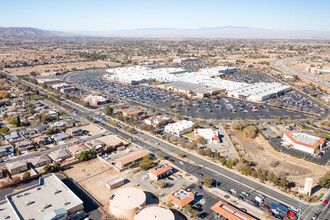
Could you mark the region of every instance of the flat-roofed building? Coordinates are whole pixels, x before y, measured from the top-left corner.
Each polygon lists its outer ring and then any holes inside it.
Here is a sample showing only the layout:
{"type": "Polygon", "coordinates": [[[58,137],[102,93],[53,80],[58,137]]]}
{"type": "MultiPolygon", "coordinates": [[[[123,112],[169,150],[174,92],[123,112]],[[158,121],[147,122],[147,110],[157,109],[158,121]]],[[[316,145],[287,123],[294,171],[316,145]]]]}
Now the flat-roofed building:
{"type": "Polygon", "coordinates": [[[160,127],[158,126],[166,125],[170,119],[171,118],[162,115],[158,115],[156,116],[152,116],[148,118],[147,117],[144,121],[147,125],[151,125],[155,127],[160,127]]]}
{"type": "Polygon", "coordinates": [[[146,156],[150,154],[147,151],[143,150],[138,150],[140,151],[133,152],[121,157],[114,160],[115,164],[115,166],[114,167],[119,169],[120,170],[124,169],[129,166],[128,165],[134,161],[134,162],[138,162],[144,158],[146,156]]]}
{"type": "Polygon", "coordinates": [[[295,149],[306,152],[307,153],[314,154],[315,149],[320,149],[325,143],[326,142],[325,139],[299,132],[285,132],[283,136],[283,140],[285,141],[295,149]]]}
{"type": "Polygon", "coordinates": [[[194,132],[193,132],[195,140],[197,141],[200,137],[204,138],[205,141],[210,144],[212,143],[215,144],[220,143],[219,132],[216,130],[211,128],[209,129],[202,129],[198,128],[200,129],[194,129],[194,132]]]}
{"type": "Polygon", "coordinates": [[[87,96],[82,96],[82,98],[84,101],[89,103],[93,105],[98,105],[105,104],[110,102],[110,99],[102,97],[103,96],[99,96],[92,94],[87,96]]]}
{"type": "Polygon", "coordinates": [[[178,188],[178,189],[174,191],[167,195],[168,200],[170,200],[176,208],[181,209],[186,205],[189,204],[194,201],[195,195],[193,192],[189,192],[185,190],[182,188],[178,188]]]}
{"type": "MultiPolygon", "coordinates": [[[[5,196],[8,207],[12,208],[13,214],[12,212],[13,219],[36,219],[40,220],[67,219],[72,213],[72,217],[84,211],[83,201],[78,198],[55,174],[50,174],[39,178],[39,184],[32,185],[26,188],[12,193],[5,196]]],[[[1,210],[0,213],[1,216],[1,210]]]]}
{"type": "Polygon", "coordinates": [[[182,135],[191,131],[193,131],[192,130],[194,123],[192,121],[182,120],[180,121],[166,125],[165,128],[165,132],[175,135],[181,136],[182,135]]]}
{"type": "Polygon", "coordinates": [[[166,90],[175,92],[187,95],[189,97],[196,96],[201,98],[206,97],[211,95],[215,95],[221,92],[225,92],[225,89],[221,89],[212,87],[205,85],[181,81],[176,81],[172,82],[158,85],[158,88],[164,89],[166,90]]]}
{"type": "Polygon", "coordinates": [[[164,178],[172,174],[173,170],[173,167],[169,166],[166,164],[162,164],[148,171],[148,176],[149,174],[150,179],[156,180],[157,181],[159,179],[164,178]]]}
{"type": "Polygon", "coordinates": [[[118,109],[119,112],[123,112],[122,113],[124,117],[129,116],[133,116],[140,115],[143,111],[139,109],[133,107],[129,107],[129,108],[122,109],[118,109]]]}
{"type": "Polygon", "coordinates": [[[60,79],[54,78],[38,78],[36,79],[39,84],[49,84],[60,83],[61,81],[60,79]]]}
{"type": "Polygon", "coordinates": [[[117,177],[117,178],[112,179],[106,182],[106,184],[105,184],[108,189],[111,190],[112,190],[120,186],[124,185],[125,181],[125,179],[121,177],[117,177]]]}
{"type": "Polygon", "coordinates": [[[212,210],[218,214],[223,216],[228,219],[233,220],[255,220],[257,219],[240,210],[223,201],[219,201],[219,202],[212,206],[211,209],[212,210]]]}
{"type": "Polygon", "coordinates": [[[250,101],[256,102],[260,102],[268,99],[272,96],[275,95],[279,95],[283,93],[291,90],[291,87],[280,83],[257,83],[253,84],[249,84],[241,88],[233,89],[229,90],[228,92],[228,96],[250,101]]]}

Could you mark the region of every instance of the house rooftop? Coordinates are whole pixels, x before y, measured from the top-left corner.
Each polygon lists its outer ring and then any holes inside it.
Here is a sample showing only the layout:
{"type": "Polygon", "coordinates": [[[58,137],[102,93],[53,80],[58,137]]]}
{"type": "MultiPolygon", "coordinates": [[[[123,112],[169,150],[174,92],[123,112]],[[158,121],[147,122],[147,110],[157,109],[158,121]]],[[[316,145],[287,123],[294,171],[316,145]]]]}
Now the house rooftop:
{"type": "Polygon", "coordinates": [[[169,194],[168,195],[168,199],[172,201],[174,203],[180,207],[183,207],[193,201],[194,201],[194,193],[190,192],[187,191],[182,188],[178,188],[178,189],[174,191],[169,194]]]}

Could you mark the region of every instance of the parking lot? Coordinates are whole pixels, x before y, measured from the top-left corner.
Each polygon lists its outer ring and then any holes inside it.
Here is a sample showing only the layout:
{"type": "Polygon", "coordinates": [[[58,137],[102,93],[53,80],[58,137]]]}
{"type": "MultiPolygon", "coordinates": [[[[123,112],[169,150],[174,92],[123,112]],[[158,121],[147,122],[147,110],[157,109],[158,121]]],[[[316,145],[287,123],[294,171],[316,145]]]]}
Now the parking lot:
{"type": "Polygon", "coordinates": [[[249,83],[249,84],[261,82],[271,83],[275,82],[274,80],[262,74],[251,72],[252,73],[247,73],[246,71],[244,72],[237,72],[229,75],[225,75],[223,78],[227,80],[238,82],[249,83]]]}
{"type": "MultiPolygon", "coordinates": [[[[191,100],[181,97],[175,93],[161,90],[145,86],[131,86],[107,81],[102,78],[99,73],[95,75],[88,75],[84,71],[80,77],[73,78],[74,82],[97,91],[102,92],[105,96],[112,95],[112,97],[118,97],[127,100],[131,100],[148,105],[153,108],[157,108],[166,111],[170,110],[174,113],[179,113],[183,116],[187,116],[196,119],[240,119],[273,119],[277,116],[294,119],[302,119],[307,117],[303,113],[290,111],[280,108],[274,108],[266,104],[259,104],[230,98],[204,99],[191,100]]],[[[313,104],[307,103],[307,108],[313,104]]],[[[291,97],[292,101],[294,98],[299,99],[299,97],[291,97]]]]}

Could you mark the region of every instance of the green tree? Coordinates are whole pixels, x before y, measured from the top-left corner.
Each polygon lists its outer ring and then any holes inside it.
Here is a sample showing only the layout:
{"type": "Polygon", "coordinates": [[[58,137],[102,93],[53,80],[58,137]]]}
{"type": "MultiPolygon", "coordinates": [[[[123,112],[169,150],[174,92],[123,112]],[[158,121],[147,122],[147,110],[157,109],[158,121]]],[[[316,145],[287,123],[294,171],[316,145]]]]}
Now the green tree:
{"type": "Polygon", "coordinates": [[[30,178],[31,175],[30,172],[26,172],[23,174],[23,178],[24,180],[30,178]]]}
{"type": "Polygon", "coordinates": [[[330,172],[327,172],[324,176],[320,178],[319,183],[320,186],[324,188],[329,188],[330,186],[330,172]]]}
{"type": "Polygon", "coordinates": [[[162,180],[159,180],[156,182],[157,184],[160,188],[164,188],[166,185],[166,184],[165,180],[161,179],[162,180]]]}
{"type": "Polygon", "coordinates": [[[212,155],[212,150],[210,148],[206,148],[205,151],[205,155],[211,157],[212,155]]]}
{"type": "Polygon", "coordinates": [[[52,168],[53,167],[49,164],[46,164],[43,168],[43,170],[47,173],[51,172],[52,168]]]}
{"type": "Polygon", "coordinates": [[[109,116],[111,116],[113,114],[113,110],[110,106],[106,106],[105,109],[105,114],[109,116]]]}
{"type": "Polygon", "coordinates": [[[219,160],[220,156],[221,158],[220,152],[216,151],[217,152],[214,152],[213,158],[217,160],[219,160]]]}
{"type": "Polygon", "coordinates": [[[211,186],[212,182],[211,178],[207,177],[205,178],[204,179],[204,185],[209,188],[211,186]]]}
{"type": "Polygon", "coordinates": [[[2,129],[0,130],[2,134],[6,134],[9,130],[9,128],[5,127],[4,128],[0,128],[2,129]]]}
{"type": "Polygon", "coordinates": [[[57,162],[54,162],[52,166],[53,167],[53,171],[55,172],[59,171],[60,167],[61,167],[61,163],[57,162]]]}
{"type": "Polygon", "coordinates": [[[252,168],[247,164],[246,163],[242,169],[242,174],[247,176],[251,176],[252,174],[252,168]]]}
{"type": "Polygon", "coordinates": [[[191,205],[188,204],[183,207],[183,211],[186,213],[190,213],[191,209],[192,209],[191,205]]]}
{"type": "Polygon", "coordinates": [[[172,206],[173,206],[171,201],[169,199],[166,204],[168,208],[172,208],[172,206]]]}
{"type": "Polygon", "coordinates": [[[282,176],[280,179],[280,183],[279,181],[280,186],[286,189],[288,188],[290,182],[289,181],[285,176],[282,176]]]}
{"type": "Polygon", "coordinates": [[[198,211],[196,209],[192,209],[190,213],[193,218],[194,218],[198,216],[198,211]]]}
{"type": "Polygon", "coordinates": [[[147,169],[152,167],[155,166],[155,163],[152,162],[150,158],[152,157],[149,155],[148,155],[144,157],[140,163],[140,168],[143,169],[147,169]]]}
{"type": "Polygon", "coordinates": [[[136,161],[132,161],[128,166],[130,168],[134,167],[136,163],[134,162],[136,161]]]}

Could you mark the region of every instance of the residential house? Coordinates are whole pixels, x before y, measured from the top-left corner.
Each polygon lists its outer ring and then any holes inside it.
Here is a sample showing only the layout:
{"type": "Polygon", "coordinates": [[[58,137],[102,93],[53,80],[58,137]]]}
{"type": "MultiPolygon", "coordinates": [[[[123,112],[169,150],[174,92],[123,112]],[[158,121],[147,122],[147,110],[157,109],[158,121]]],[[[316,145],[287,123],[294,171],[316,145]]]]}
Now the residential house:
{"type": "Polygon", "coordinates": [[[67,125],[66,121],[57,121],[55,122],[51,125],[49,126],[52,128],[62,127],[66,125],[67,125]]]}
{"type": "Polygon", "coordinates": [[[7,136],[6,134],[5,138],[8,142],[12,142],[17,141],[22,139],[20,135],[19,135],[17,131],[14,131],[10,132],[7,136]]]}
{"type": "Polygon", "coordinates": [[[20,133],[24,138],[25,136],[25,138],[33,135],[37,133],[36,132],[34,129],[22,129],[21,131],[20,129],[20,133]]]}
{"type": "Polygon", "coordinates": [[[12,154],[13,154],[14,150],[11,144],[7,144],[7,145],[0,146],[0,157],[4,157],[9,155],[12,154]]]}
{"type": "Polygon", "coordinates": [[[47,125],[43,124],[38,124],[40,125],[35,126],[35,128],[34,128],[36,132],[41,133],[42,133],[48,129],[47,125]]]}
{"type": "Polygon", "coordinates": [[[50,144],[51,142],[50,138],[48,136],[44,135],[42,136],[40,136],[33,139],[33,143],[34,141],[38,146],[50,144]]]}
{"type": "Polygon", "coordinates": [[[102,148],[106,146],[106,144],[102,141],[95,139],[93,140],[92,140],[89,142],[85,143],[86,146],[90,148],[97,149],[95,150],[102,148]]]}
{"type": "Polygon", "coordinates": [[[47,156],[44,154],[41,155],[36,157],[33,157],[30,161],[30,162],[35,168],[45,166],[43,165],[49,164],[51,163],[51,159],[47,156]]]}
{"type": "Polygon", "coordinates": [[[88,150],[89,148],[87,147],[83,144],[76,144],[78,145],[74,145],[70,147],[69,147],[68,151],[73,155],[79,154],[80,152],[88,150]]]}
{"type": "Polygon", "coordinates": [[[34,148],[35,148],[34,144],[31,140],[27,139],[24,140],[19,142],[17,142],[16,141],[15,146],[17,150],[30,150],[34,148]]]}
{"type": "Polygon", "coordinates": [[[51,152],[48,156],[52,159],[52,161],[56,162],[60,162],[72,156],[69,155],[71,154],[69,154],[63,149],[62,149],[55,151],[51,152]]]}
{"type": "Polygon", "coordinates": [[[14,175],[28,170],[27,165],[27,163],[23,160],[19,160],[11,163],[7,163],[6,165],[7,169],[10,173],[12,175],[14,175]]]}
{"type": "Polygon", "coordinates": [[[70,137],[69,135],[63,132],[61,133],[55,134],[51,136],[52,139],[57,142],[63,141],[69,139],[70,137]]]}
{"type": "Polygon", "coordinates": [[[83,135],[83,130],[79,127],[72,127],[74,128],[70,128],[66,130],[66,133],[71,136],[73,137],[75,136],[79,136],[83,135]]]}

